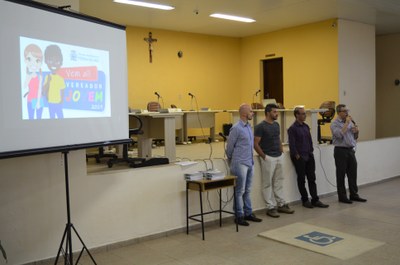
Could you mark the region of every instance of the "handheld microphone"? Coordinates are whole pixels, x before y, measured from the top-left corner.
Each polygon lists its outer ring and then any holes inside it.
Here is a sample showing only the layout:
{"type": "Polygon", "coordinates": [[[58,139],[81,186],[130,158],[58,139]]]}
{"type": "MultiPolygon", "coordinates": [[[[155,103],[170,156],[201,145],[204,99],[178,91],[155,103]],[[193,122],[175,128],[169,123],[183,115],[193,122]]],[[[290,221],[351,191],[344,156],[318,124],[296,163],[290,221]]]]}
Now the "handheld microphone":
{"type": "Polygon", "coordinates": [[[219,134],[223,139],[225,142],[227,139],[227,137],[221,132],[219,132],[219,134]]]}
{"type": "Polygon", "coordinates": [[[157,92],[153,93],[159,98],[161,98],[160,94],[157,92]]]}
{"type": "Polygon", "coordinates": [[[195,97],[192,93],[189,92],[188,95],[192,97],[192,98],[195,97]]]}
{"type": "Polygon", "coordinates": [[[255,96],[256,96],[261,92],[260,88],[257,92],[256,90],[255,96]]]}

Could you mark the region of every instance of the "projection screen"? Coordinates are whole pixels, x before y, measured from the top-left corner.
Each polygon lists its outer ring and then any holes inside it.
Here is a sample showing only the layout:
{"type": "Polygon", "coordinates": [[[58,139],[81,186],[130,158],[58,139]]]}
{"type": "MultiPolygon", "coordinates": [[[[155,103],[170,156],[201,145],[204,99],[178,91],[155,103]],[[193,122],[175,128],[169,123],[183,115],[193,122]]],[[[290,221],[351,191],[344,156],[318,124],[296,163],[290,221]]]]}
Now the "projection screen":
{"type": "Polygon", "coordinates": [[[0,34],[2,42],[0,50],[0,100],[1,104],[0,123],[0,158],[28,154],[50,150],[55,151],[71,148],[96,146],[127,141],[129,137],[128,132],[127,67],[125,27],[93,18],[30,1],[21,1],[1,0],[0,5],[0,34]]]}

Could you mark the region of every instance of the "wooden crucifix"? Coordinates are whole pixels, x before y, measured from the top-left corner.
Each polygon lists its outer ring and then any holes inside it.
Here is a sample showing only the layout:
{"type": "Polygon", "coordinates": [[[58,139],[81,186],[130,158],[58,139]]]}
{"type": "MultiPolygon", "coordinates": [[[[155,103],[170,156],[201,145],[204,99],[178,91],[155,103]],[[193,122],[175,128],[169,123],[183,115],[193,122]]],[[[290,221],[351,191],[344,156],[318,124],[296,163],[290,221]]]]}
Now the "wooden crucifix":
{"type": "Polygon", "coordinates": [[[156,41],[158,40],[152,37],[152,32],[149,32],[149,34],[147,38],[144,38],[144,42],[145,40],[148,44],[149,52],[149,62],[152,63],[152,55],[153,47],[152,43],[154,42],[158,42],[156,41]]]}

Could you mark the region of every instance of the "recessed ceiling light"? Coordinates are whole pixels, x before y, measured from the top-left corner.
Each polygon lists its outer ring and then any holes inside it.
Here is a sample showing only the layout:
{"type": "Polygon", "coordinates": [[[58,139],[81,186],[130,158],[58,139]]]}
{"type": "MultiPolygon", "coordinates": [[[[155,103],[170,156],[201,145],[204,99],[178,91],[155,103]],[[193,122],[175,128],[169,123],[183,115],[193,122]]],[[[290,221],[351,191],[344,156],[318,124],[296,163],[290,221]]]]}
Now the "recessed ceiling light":
{"type": "Polygon", "coordinates": [[[176,8],[171,6],[166,5],[151,3],[139,1],[127,0],[114,0],[114,2],[125,4],[127,4],[144,7],[159,9],[166,10],[172,10],[176,8]]]}
{"type": "Polygon", "coordinates": [[[212,17],[224,19],[236,21],[248,23],[252,23],[256,21],[256,20],[249,18],[242,17],[230,15],[224,14],[215,13],[210,15],[210,17],[212,17]]]}

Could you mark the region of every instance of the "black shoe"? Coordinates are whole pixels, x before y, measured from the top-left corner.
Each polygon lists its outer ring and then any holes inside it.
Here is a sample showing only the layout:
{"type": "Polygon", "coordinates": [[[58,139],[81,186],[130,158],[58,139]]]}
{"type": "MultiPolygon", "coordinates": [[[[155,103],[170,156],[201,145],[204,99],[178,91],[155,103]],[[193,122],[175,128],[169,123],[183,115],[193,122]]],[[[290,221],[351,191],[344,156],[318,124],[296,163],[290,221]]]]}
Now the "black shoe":
{"type": "Polygon", "coordinates": [[[239,224],[237,225],[245,226],[249,226],[249,223],[244,220],[244,217],[240,217],[235,219],[235,223],[239,224]]]}
{"type": "Polygon", "coordinates": [[[353,202],[350,200],[346,198],[341,198],[343,199],[339,199],[339,203],[340,202],[348,204],[352,204],[353,202]]]}
{"type": "Polygon", "coordinates": [[[351,197],[350,195],[350,200],[352,201],[363,202],[367,202],[367,199],[362,198],[358,196],[356,197],[351,197]]]}
{"type": "Polygon", "coordinates": [[[327,208],[330,206],[326,204],[325,204],[320,201],[315,201],[317,202],[313,202],[312,204],[314,207],[323,208],[327,208]]]}
{"type": "Polygon", "coordinates": [[[248,221],[259,222],[263,221],[261,220],[263,219],[258,218],[253,214],[246,216],[243,218],[248,221]]]}
{"type": "Polygon", "coordinates": [[[314,206],[309,202],[311,201],[306,201],[302,203],[303,207],[308,208],[314,208],[314,206]]]}

